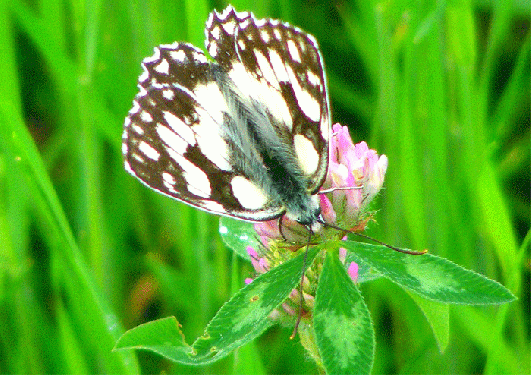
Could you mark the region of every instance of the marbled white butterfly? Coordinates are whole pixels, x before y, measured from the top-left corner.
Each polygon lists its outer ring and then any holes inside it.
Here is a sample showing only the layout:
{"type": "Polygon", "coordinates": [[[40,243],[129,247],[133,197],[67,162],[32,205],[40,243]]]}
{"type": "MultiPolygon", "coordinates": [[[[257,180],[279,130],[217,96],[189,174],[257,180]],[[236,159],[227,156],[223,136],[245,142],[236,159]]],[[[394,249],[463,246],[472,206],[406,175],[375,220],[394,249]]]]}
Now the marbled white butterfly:
{"type": "Polygon", "coordinates": [[[328,140],[330,133],[330,119],[325,75],[321,55],[315,38],[293,26],[271,19],[257,19],[250,12],[236,12],[230,5],[222,12],[212,11],[206,23],[206,48],[215,61],[210,61],[201,50],[187,43],[156,46],[154,55],[142,61],[143,72],[138,81],[139,91],[125,121],[123,148],[126,169],[149,187],[161,193],[208,212],[249,221],[263,221],[277,218],[284,214],[310,229],[322,222],[317,193],[326,176],[328,163],[328,140]]]}

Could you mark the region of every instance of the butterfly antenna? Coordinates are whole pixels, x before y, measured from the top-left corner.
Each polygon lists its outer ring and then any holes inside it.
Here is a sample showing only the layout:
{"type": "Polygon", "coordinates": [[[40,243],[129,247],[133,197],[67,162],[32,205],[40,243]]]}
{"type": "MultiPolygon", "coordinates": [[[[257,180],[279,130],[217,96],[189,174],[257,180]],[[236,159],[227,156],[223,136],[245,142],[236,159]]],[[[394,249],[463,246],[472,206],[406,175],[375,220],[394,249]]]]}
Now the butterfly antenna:
{"type": "Polygon", "coordinates": [[[296,320],[294,329],[291,335],[290,334],[290,339],[294,339],[297,333],[300,322],[302,318],[304,297],[303,296],[303,284],[308,254],[309,246],[313,232],[308,225],[308,240],[306,245],[306,249],[304,255],[303,264],[299,288],[300,297],[299,310],[297,316],[297,320],[296,320]]]}
{"type": "Polygon", "coordinates": [[[282,220],[284,216],[282,216],[279,218],[278,225],[279,232],[283,240],[287,242],[288,241],[283,232],[283,229],[282,220]]]}
{"type": "Polygon", "coordinates": [[[325,226],[332,228],[347,234],[351,233],[355,235],[372,241],[391,249],[398,252],[411,255],[422,255],[428,252],[428,250],[417,251],[409,250],[404,249],[393,246],[383,242],[364,234],[341,228],[333,224],[327,223],[323,221],[319,222],[325,226]]]}

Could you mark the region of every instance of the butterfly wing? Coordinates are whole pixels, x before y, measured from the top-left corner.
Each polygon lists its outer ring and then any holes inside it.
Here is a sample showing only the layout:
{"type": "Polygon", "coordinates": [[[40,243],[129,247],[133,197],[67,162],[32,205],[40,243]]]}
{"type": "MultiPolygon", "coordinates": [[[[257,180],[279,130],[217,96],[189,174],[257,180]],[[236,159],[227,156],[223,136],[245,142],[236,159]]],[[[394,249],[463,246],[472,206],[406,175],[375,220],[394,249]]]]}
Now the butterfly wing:
{"type": "Polygon", "coordinates": [[[291,145],[301,170],[306,178],[308,191],[313,194],[320,188],[326,176],[328,161],[328,142],[330,131],[330,119],[324,67],[317,43],[314,38],[297,28],[275,20],[268,19],[256,20],[249,12],[237,12],[230,6],[220,13],[212,12],[207,22],[206,33],[206,46],[208,51],[229,74],[236,87],[243,91],[242,96],[255,98],[265,104],[267,112],[279,138],[291,145]]]}
{"type": "Polygon", "coordinates": [[[153,56],[145,59],[142,64],[144,72],[139,79],[139,92],[133,102],[133,107],[126,118],[123,136],[123,151],[126,169],[149,187],[161,193],[201,209],[218,214],[250,220],[265,220],[279,216],[284,208],[262,196],[252,196],[261,192],[247,190],[246,195],[254,204],[236,198],[235,190],[240,189],[245,180],[240,171],[235,171],[231,162],[230,141],[223,138],[222,127],[228,109],[215,81],[212,72],[214,65],[208,61],[202,51],[189,44],[177,43],[157,47],[153,56]]]}
{"type": "Polygon", "coordinates": [[[318,47],[312,37],[293,27],[271,20],[255,20],[251,13],[237,13],[231,6],[222,13],[213,12],[207,22],[207,48],[217,63],[209,62],[202,51],[187,43],[176,43],[157,47],[153,56],[145,59],[142,64],[144,71],[139,80],[139,90],[125,123],[123,146],[126,169],[150,188],[206,211],[252,221],[268,220],[279,216],[286,211],[286,206],[278,196],[279,187],[271,187],[271,175],[267,172],[274,163],[265,166],[259,146],[251,138],[254,131],[260,132],[256,136],[265,146],[282,149],[281,156],[292,156],[299,166],[286,166],[286,170],[300,172],[306,191],[313,193],[319,189],[326,174],[328,157],[329,114],[324,73],[318,47]],[[248,123],[263,124],[247,127],[248,123]]]}

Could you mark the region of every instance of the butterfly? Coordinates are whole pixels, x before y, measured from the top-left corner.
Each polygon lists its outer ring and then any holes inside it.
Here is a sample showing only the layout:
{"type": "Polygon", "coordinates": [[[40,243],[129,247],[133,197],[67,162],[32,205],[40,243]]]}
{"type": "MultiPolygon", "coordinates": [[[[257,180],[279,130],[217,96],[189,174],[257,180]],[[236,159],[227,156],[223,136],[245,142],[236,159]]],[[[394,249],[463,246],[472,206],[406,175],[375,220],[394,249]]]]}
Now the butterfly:
{"type": "Polygon", "coordinates": [[[139,91],[125,121],[122,148],[126,170],[147,186],[165,195],[211,213],[254,222],[271,220],[285,215],[312,230],[322,222],[318,192],[327,174],[329,153],[330,117],[325,72],[319,47],[314,37],[291,25],[272,19],[256,19],[251,12],[237,12],[231,5],[223,11],[210,13],[205,30],[207,50],[213,61],[201,50],[188,43],[176,43],[155,47],[153,56],[143,59],[143,71],[138,80],[139,91]]]}

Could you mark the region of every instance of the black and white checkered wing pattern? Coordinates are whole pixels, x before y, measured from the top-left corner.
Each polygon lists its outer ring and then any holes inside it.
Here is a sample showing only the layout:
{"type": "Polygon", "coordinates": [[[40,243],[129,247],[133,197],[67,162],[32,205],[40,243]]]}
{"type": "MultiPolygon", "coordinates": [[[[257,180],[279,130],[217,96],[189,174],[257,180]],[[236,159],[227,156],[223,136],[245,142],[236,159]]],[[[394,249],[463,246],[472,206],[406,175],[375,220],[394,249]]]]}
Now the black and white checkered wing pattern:
{"type": "Polygon", "coordinates": [[[210,212],[253,220],[263,220],[280,215],[283,207],[265,204],[251,211],[236,199],[232,190],[232,181],[241,173],[234,170],[229,155],[229,142],[222,137],[222,125],[228,110],[223,97],[213,77],[212,69],[216,66],[208,61],[202,51],[186,43],[158,46],[153,56],[145,59],[142,64],[144,72],[139,79],[139,92],[126,119],[123,137],[123,151],[126,169],[149,187],[161,193],[210,212]]]}
{"type": "Polygon", "coordinates": [[[252,221],[269,220],[287,212],[304,225],[314,223],[318,210],[315,199],[309,197],[319,189],[327,172],[329,124],[328,102],[322,61],[315,39],[298,29],[274,20],[256,20],[251,13],[237,13],[231,6],[221,13],[212,12],[206,26],[207,49],[216,62],[210,62],[202,51],[189,44],[177,43],[157,47],[154,54],[142,62],[143,71],[138,84],[139,90],[125,123],[123,137],[123,151],[126,169],[150,188],[206,211],[252,221]]]}
{"type": "Polygon", "coordinates": [[[316,40],[299,29],[277,20],[267,19],[256,20],[249,12],[237,12],[230,6],[220,13],[212,12],[207,22],[206,33],[206,46],[209,53],[228,73],[231,79],[240,90],[244,96],[253,98],[266,104],[268,113],[281,138],[289,138],[294,145],[301,168],[310,182],[309,189],[313,194],[318,190],[326,176],[328,159],[328,140],[330,132],[330,119],[324,67],[316,40]],[[316,152],[305,152],[310,145],[316,152]]]}

